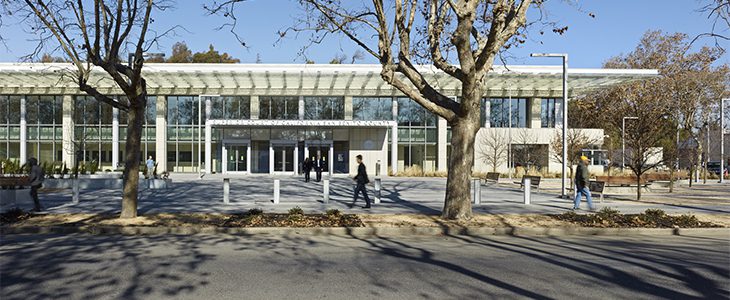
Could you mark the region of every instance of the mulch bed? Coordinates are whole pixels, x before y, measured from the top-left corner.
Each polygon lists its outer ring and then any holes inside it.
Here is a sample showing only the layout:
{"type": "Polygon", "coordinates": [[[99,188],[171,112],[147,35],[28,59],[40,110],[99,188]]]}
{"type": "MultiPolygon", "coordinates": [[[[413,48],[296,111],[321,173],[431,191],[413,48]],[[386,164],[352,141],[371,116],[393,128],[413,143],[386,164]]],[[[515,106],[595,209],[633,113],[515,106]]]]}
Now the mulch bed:
{"type": "Polygon", "coordinates": [[[659,209],[648,209],[644,212],[639,214],[622,214],[611,208],[606,207],[594,214],[577,214],[574,212],[568,212],[561,214],[551,216],[556,219],[573,223],[585,227],[616,228],[715,228],[723,226],[709,222],[699,221],[695,215],[677,215],[679,216],[668,215],[663,211],[659,209]]]}

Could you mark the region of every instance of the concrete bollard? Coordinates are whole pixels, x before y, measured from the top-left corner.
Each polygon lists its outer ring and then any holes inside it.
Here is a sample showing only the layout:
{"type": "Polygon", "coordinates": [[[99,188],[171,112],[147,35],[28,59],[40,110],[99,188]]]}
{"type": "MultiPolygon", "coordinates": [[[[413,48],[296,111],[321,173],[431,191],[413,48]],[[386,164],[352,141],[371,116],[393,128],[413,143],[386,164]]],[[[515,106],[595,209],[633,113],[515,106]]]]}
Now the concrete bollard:
{"type": "Polygon", "coordinates": [[[280,201],[280,181],[279,179],[275,179],[274,182],[274,204],[278,204],[280,201]]]}
{"type": "Polygon", "coordinates": [[[73,178],[75,179],[72,179],[72,202],[75,204],[79,203],[79,189],[80,191],[79,185],[79,181],[77,178],[73,178]]]}
{"type": "Polygon", "coordinates": [[[329,201],[330,195],[330,180],[328,179],[324,179],[323,182],[323,201],[326,205],[329,201]]]}
{"type": "Polygon", "coordinates": [[[531,200],[531,179],[528,177],[527,177],[523,179],[524,181],[524,204],[529,205],[531,200]]]}
{"type": "Polygon", "coordinates": [[[230,192],[230,178],[224,178],[223,181],[223,201],[225,204],[229,204],[230,202],[229,198],[230,192]]]}
{"type": "Polygon", "coordinates": [[[472,189],[473,193],[472,197],[475,205],[479,205],[481,202],[481,183],[479,178],[473,178],[472,181],[472,189]]]}
{"type": "Polygon", "coordinates": [[[375,187],[374,196],[375,198],[374,203],[377,204],[381,203],[381,195],[382,185],[381,178],[375,178],[374,187],[375,187]]]}

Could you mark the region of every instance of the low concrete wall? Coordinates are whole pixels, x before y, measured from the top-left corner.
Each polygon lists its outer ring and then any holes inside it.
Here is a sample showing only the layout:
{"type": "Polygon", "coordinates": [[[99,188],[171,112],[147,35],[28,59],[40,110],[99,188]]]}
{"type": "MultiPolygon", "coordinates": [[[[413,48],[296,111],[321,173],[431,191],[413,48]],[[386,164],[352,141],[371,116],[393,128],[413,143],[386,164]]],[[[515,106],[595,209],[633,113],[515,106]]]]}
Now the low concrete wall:
{"type": "Polygon", "coordinates": [[[30,195],[30,189],[2,189],[0,192],[0,212],[5,212],[17,207],[17,203],[28,202],[32,203],[32,199],[30,195]]]}
{"type": "MultiPolygon", "coordinates": [[[[123,186],[123,179],[99,178],[96,179],[92,178],[78,178],[80,190],[97,189],[121,189],[123,186]]],[[[150,180],[144,179],[139,179],[139,185],[140,189],[166,189],[172,187],[172,179],[154,179],[150,180]]],[[[71,189],[73,186],[73,179],[46,179],[43,183],[43,188],[67,189],[71,189]]]]}

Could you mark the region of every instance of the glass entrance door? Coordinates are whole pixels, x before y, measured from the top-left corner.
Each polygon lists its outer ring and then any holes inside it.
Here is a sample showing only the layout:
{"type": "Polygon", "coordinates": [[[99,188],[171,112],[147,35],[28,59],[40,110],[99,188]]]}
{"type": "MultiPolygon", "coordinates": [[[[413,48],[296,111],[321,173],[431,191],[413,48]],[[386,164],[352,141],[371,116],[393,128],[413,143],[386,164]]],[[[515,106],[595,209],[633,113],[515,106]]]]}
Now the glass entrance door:
{"type": "Polygon", "coordinates": [[[247,161],[248,161],[247,145],[229,145],[227,151],[227,172],[244,172],[248,171],[247,161]]]}
{"type": "Polygon", "coordinates": [[[323,172],[329,172],[329,168],[330,164],[329,160],[330,158],[329,154],[330,148],[330,144],[312,145],[310,143],[307,147],[308,156],[311,161],[315,162],[318,157],[323,160],[324,166],[323,172]]]}
{"type": "Polygon", "coordinates": [[[274,159],[274,172],[294,172],[294,153],[295,147],[292,145],[273,145],[274,159]]]}

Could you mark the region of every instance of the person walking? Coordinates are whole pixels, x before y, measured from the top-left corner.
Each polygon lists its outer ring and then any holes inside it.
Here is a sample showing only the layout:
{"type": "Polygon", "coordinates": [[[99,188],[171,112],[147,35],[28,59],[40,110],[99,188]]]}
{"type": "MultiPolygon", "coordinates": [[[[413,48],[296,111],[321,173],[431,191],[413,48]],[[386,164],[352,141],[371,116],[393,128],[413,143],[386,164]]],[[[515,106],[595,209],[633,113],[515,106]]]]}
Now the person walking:
{"type": "Polygon", "coordinates": [[[149,156],[147,162],[146,160],[147,172],[147,178],[149,179],[153,179],[154,173],[154,168],[155,162],[152,157],[153,156],[149,156]]]}
{"type": "Polygon", "coordinates": [[[371,203],[369,198],[367,194],[366,186],[369,182],[369,179],[367,175],[366,168],[362,160],[362,155],[357,155],[356,157],[358,165],[358,169],[357,174],[353,179],[357,182],[354,192],[353,205],[357,201],[359,192],[361,192],[367,204],[362,208],[371,208],[371,203]]]}
{"type": "Polygon", "coordinates": [[[591,211],[595,209],[592,202],[591,194],[589,188],[589,176],[588,165],[589,161],[587,156],[581,156],[580,159],[581,160],[577,166],[574,180],[575,184],[575,193],[573,210],[579,210],[581,201],[581,195],[585,195],[588,206],[591,211]]]}
{"type": "Polygon", "coordinates": [[[34,202],[34,207],[33,211],[37,212],[41,211],[41,207],[38,195],[38,191],[42,186],[43,180],[45,175],[43,169],[39,166],[36,158],[32,157],[27,161],[30,166],[29,179],[29,183],[31,187],[30,193],[32,198],[34,202]]]}
{"type": "Polygon", "coordinates": [[[309,157],[306,157],[304,161],[302,167],[305,179],[305,182],[309,182],[310,180],[310,172],[312,168],[312,163],[309,157]]]}
{"type": "Polygon", "coordinates": [[[314,161],[316,176],[316,181],[319,182],[321,181],[322,173],[325,163],[323,157],[322,158],[320,154],[317,154],[315,162],[314,161]]]}

